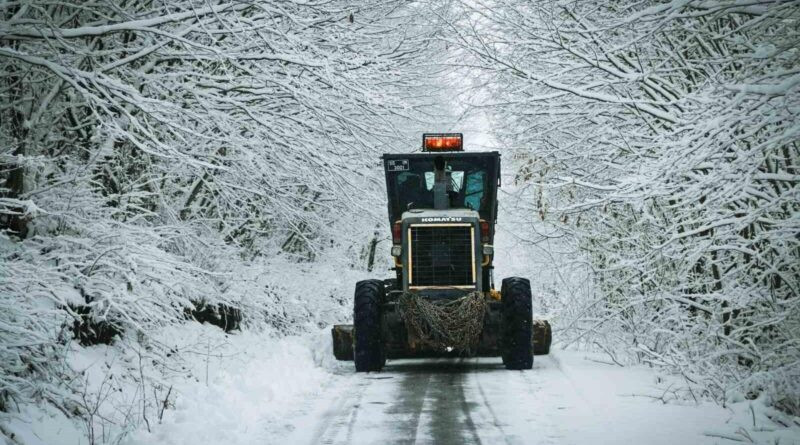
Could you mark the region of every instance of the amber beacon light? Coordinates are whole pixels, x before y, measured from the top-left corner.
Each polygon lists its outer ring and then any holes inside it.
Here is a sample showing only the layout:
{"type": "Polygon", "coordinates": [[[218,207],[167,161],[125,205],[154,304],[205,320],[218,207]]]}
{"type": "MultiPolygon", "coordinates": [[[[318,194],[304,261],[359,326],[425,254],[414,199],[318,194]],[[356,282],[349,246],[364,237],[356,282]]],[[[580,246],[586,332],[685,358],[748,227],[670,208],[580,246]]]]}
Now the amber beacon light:
{"type": "Polygon", "coordinates": [[[463,135],[460,133],[427,133],[423,135],[423,151],[429,152],[448,151],[463,151],[463,135]]]}

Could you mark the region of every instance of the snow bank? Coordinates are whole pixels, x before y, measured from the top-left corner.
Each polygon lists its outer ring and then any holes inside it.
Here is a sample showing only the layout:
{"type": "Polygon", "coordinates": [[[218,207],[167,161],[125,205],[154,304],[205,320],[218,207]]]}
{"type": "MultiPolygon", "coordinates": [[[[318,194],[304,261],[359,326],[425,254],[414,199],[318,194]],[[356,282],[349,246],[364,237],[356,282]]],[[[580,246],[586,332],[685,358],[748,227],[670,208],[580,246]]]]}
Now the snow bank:
{"type": "Polygon", "coordinates": [[[235,341],[223,350],[215,351],[221,355],[211,358],[213,363],[207,362],[205,357],[199,354],[193,364],[195,379],[176,382],[176,397],[173,408],[165,412],[162,422],[149,432],[141,430],[132,435],[126,444],[175,444],[224,443],[233,445],[259,443],[266,425],[287,416],[298,404],[318,391],[326,380],[327,372],[316,364],[311,337],[288,337],[276,341],[265,335],[243,333],[235,336],[235,341]]]}
{"type": "Polygon", "coordinates": [[[680,378],[646,366],[618,366],[609,362],[606,354],[572,350],[564,351],[559,350],[535,363],[536,380],[546,384],[547,388],[542,395],[552,399],[543,401],[542,406],[555,411],[545,414],[559,424],[572,425],[564,443],[592,443],[596,444],[633,443],[661,444],[690,443],[724,443],[729,440],[748,443],[792,444],[800,443],[800,420],[768,407],[765,399],[747,400],[721,406],[697,394],[696,400],[682,393],[685,383],[680,378]],[[573,412],[560,410],[569,405],[583,405],[582,410],[592,420],[582,419],[573,412]],[[569,385],[564,389],[554,391],[554,386],[558,388],[559,380],[565,380],[569,385]]]}
{"type": "MultiPolygon", "coordinates": [[[[367,277],[368,273],[350,268],[341,260],[301,264],[275,259],[239,266],[233,279],[221,287],[216,301],[226,301],[243,309],[243,331],[227,334],[217,327],[183,319],[182,313],[168,323],[143,322],[138,329],[129,328],[110,345],[83,346],[66,338],[52,353],[47,368],[59,371],[50,375],[55,383],[27,382],[40,406],[17,397],[8,413],[0,413],[0,437],[24,445],[116,443],[192,443],[204,437],[217,438],[218,431],[224,431],[226,443],[248,443],[264,423],[281,416],[293,400],[305,400],[315,391],[328,373],[337,367],[332,355],[328,325],[351,319],[351,299],[354,282],[367,277]]],[[[55,335],[57,330],[41,328],[55,335]]],[[[63,320],[53,322],[57,327],[63,320]]]]}
{"type": "Polygon", "coordinates": [[[337,365],[332,356],[329,329],[276,339],[273,333],[244,332],[228,334],[209,324],[187,323],[183,325],[169,327],[152,335],[152,339],[174,353],[168,363],[139,363],[138,356],[122,345],[76,348],[70,355],[70,364],[84,379],[86,404],[98,408],[94,416],[69,417],[49,405],[24,405],[18,414],[0,417],[0,429],[9,443],[24,445],[89,444],[93,435],[96,443],[151,444],[247,444],[263,442],[263,436],[271,423],[282,424],[284,420],[321,390],[337,365]],[[146,421],[134,422],[134,416],[142,416],[146,421]],[[151,398],[136,397],[145,391],[151,398]]]}

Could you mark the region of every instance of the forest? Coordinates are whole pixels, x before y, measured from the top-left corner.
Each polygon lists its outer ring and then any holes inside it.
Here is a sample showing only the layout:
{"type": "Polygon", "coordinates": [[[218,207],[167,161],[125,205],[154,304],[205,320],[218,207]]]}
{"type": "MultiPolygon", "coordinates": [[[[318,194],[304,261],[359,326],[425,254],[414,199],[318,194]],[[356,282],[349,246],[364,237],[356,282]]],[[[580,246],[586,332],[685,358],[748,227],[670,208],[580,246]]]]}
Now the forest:
{"type": "Polygon", "coordinates": [[[529,276],[540,311],[552,321],[557,348],[599,351],[617,366],[647,366],[679,379],[669,390],[676,401],[710,400],[722,406],[742,400],[762,400],[780,425],[800,424],[800,219],[800,2],[773,0],[573,1],[451,0],[352,2],[337,0],[283,1],[74,1],[24,0],[0,2],[0,439],[15,444],[12,423],[38,407],[80,424],[87,443],[122,443],[134,430],[150,429],[176,402],[170,381],[189,378],[178,370],[185,357],[166,340],[201,320],[218,325],[226,343],[251,334],[266,342],[309,333],[352,317],[352,283],[390,268],[390,243],[381,153],[417,152],[423,131],[463,131],[467,147],[479,131],[486,135],[471,148],[499,150],[504,162],[499,230],[513,241],[514,269],[529,276]],[[119,358],[106,374],[83,373],[80,360],[99,348],[113,349],[119,358]]]}

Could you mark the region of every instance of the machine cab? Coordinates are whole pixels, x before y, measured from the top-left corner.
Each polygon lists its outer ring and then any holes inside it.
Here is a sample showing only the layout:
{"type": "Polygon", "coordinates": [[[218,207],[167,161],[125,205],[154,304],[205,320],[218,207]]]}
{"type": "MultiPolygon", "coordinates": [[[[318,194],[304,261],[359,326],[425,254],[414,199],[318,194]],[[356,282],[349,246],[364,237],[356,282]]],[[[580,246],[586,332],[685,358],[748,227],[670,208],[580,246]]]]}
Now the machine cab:
{"type": "Polygon", "coordinates": [[[387,188],[389,218],[393,236],[392,254],[403,290],[434,296],[460,296],[466,291],[480,290],[487,291],[491,288],[492,247],[497,210],[497,189],[500,183],[500,155],[496,152],[461,152],[461,134],[431,135],[427,134],[422,137],[424,153],[402,154],[384,154],[383,159],[387,188]]]}

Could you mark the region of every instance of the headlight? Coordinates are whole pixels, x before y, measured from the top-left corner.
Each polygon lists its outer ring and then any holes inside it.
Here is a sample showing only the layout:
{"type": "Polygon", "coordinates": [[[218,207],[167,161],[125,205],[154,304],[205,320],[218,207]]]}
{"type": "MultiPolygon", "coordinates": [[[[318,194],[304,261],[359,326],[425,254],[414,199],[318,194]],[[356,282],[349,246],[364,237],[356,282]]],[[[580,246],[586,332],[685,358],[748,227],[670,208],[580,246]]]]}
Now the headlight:
{"type": "Polygon", "coordinates": [[[398,245],[394,245],[391,249],[391,255],[394,257],[400,257],[402,254],[402,246],[398,245]]]}

